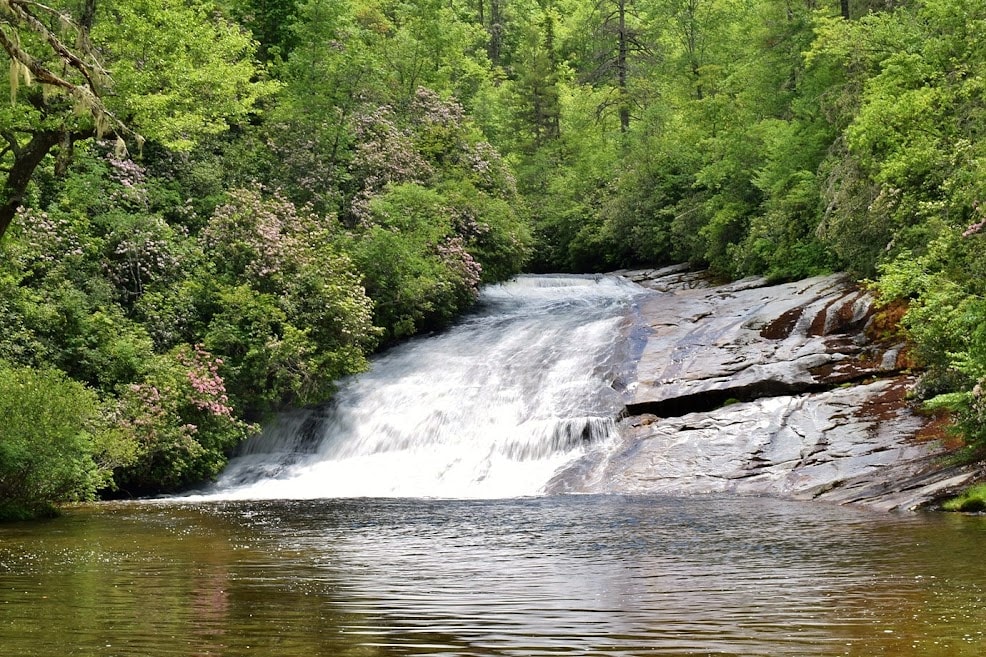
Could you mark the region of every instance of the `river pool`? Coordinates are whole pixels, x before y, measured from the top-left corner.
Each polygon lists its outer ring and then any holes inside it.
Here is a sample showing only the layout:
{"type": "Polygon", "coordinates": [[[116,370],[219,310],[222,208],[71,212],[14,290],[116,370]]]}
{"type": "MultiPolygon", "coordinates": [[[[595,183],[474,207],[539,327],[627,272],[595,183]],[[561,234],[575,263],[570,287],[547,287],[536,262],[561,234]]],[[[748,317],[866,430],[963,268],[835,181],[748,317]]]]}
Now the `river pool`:
{"type": "Polygon", "coordinates": [[[262,655],[270,657],[440,655],[809,655],[977,656],[986,653],[986,559],[986,517],[927,514],[892,515],[855,509],[756,498],[565,496],[483,501],[368,499],[339,500],[113,503],[75,509],[52,521],[0,526],[0,654],[13,657],[262,655]]]}

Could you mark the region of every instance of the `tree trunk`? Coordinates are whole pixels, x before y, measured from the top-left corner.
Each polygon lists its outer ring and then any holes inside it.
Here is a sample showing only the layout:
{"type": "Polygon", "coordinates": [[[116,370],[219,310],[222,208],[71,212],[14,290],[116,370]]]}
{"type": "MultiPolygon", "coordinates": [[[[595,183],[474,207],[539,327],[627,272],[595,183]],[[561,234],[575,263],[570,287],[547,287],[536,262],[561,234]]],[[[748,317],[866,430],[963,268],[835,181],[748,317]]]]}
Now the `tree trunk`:
{"type": "Polygon", "coordinates": [[[698,33],[697,4],[697,0],[691,0],[685,8],[685,18],[686,22],[684,27],[686,36],[686,42],[692,77],[696,85],[695,90],[697,100],[702,101],[704,97],[703,87],[701,83],[701,76],[700,72],[701,64],[698,51],[698,41],[699,37],[698,33]]]}
{"type": "Polygon", "coordinates": [[[840,0],[840,6],[842,17],[846,20],[850,20],[850,11],[849,0],[840,0]]]}
{"type": "Polygon", "coordinates": [[[549,73],[548,86],[551,97],[551,107],[549,113],[548,133],[550,138],[555,139],[560,138],[560,117],[561,113],[557,87],[558,73],[558,63],[555,51],[554,22],[553,17],[549,14],[545,14],[545,32],[544,45],[547,55],[549,73]]]}
{"type": "Polygon", "coordinates": [[[2,200],[0,204],[0,239],[2,239],[13,220],[22,202],[27,187],[36,168],[53,147],[59,144],[63,137],[63,133],[56,131],[44,131],[34,133],[30,141],[23,147],[18,149],[14,156],[14,160],[4,185],[2,200]]]}
{"type": "Polygon", "coordinates": [[[82,15],[80,19],[80,27],[87,32],[92,29],[96,8],[96,0],[85,0],[82,15]]]}
{"type": "Polygon", "coordinates": [[[629,130],[630,116],[628,104],[628,90],[627,86],[628,74],[628,61],[629,39],[626,23],[626,0],[618,0],[618,47],[617,66],[619,97],[619,115],[621,132],[625,133],[629,130]]]}
{"type": "Polygon", "coordinates": [[[490,23],[489,30],[490,38],[488,48],[489,57],[493,65],[496,66],[500,65],[503,33],[501,6],[502,0],[491,0],[490,5],[490,23]]]}

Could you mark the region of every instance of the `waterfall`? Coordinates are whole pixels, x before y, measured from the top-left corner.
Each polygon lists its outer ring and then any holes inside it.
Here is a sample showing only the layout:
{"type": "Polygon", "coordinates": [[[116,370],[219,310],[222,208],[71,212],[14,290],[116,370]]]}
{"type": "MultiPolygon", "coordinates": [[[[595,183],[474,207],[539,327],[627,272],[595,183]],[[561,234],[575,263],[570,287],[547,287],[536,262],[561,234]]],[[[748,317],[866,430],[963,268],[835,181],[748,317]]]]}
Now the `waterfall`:
{"type": "Polygon", "coordinates": [[[625,405],[618,384],[627,346],[627,317],[640,287],[611,276],[522,276],[508,283],[484,288],[477,310],[447,332],[411,340],[374,359],[369,371],[344,381],[331,403],[320,408],[290,411],[277,417],[234,458],[207,496],[230,499],[290,499],[367,496],[396,497],[508,497],[538,494],[557,470],[594,449],[604,449],[615,433],[615,420],[625,405]]]}

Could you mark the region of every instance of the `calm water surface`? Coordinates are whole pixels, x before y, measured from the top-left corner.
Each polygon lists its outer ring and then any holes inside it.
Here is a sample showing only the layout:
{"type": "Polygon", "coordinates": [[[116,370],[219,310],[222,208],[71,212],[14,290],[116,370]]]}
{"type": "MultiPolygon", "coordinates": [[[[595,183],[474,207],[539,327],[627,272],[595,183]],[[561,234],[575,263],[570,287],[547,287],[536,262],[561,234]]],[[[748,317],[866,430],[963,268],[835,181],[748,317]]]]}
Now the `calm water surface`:
{"type": "Polygon", "coordinates": [[[0,654],[7,656],[136,655],[392,656],[405,655],[981,655],[986,653],[986,560],[982,559],[986,518],[951,515],[893,515],[772,500],[716,497],[678,498],[560,497],[486,501],[375,500],[371,499],[103,505],[76,510],[49,523],[0,526],[0,654]]]}

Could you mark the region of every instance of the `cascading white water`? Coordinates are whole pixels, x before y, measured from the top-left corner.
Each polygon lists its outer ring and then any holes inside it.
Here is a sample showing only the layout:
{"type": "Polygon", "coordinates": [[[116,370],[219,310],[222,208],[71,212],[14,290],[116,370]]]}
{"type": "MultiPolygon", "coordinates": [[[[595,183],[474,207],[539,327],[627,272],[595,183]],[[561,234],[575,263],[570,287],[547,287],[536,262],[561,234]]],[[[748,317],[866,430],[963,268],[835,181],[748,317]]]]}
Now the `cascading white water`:
{"type": "Polygon", "coordinates": [[[524,276],[506,284],[484,289],[478,311],[444,334],[412,340],[373,360],[371,371],[344,382],[332,403],[320,409],[293,411],[280,416],[234,458],[208,496],[243,499],[287,499],[366,496],[425,497],[508,497],[537,494],[558,469],[592,449],[602,449],[615,431],[615,419],[624,404],[614,385],[626,340],[625,321],[638,287],[614,277],[524,276]]]}

